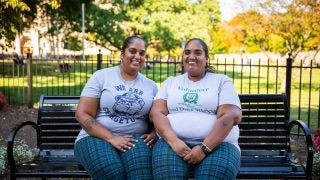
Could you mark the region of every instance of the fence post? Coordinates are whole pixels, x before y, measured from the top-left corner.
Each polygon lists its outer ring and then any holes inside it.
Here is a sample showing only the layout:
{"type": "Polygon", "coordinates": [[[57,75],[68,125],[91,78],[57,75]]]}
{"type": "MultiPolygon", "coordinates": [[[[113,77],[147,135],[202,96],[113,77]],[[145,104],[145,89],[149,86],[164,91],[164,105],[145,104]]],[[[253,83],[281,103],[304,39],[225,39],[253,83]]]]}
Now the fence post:
{"type": "Polygon", "coordinates": [[[102,59],[101,49],[99,49],[99,53],[97,55],[97,70],[100,70],[101,69],[102,59]]]}
{"type": "Polygon", "coordinates": [[[32,108],[33,106],[33,96],[32,89],[33,85],[32,78],[33,74],[32,76],[32,54],[30,49],[28,49],[27,56],[27,72],[28,88],[28,108],[32,108]]]}
{"type": "Polygon", "coordinates": [[[292,68],[292,59],[291,55],[293,54],[289,53],[288,55],[289,57],[287,59],[286,74],[286,83],[285,87],[286,93],[288,100],[288,106],[290,110],[291,90],[291,84],[292,68]]]}

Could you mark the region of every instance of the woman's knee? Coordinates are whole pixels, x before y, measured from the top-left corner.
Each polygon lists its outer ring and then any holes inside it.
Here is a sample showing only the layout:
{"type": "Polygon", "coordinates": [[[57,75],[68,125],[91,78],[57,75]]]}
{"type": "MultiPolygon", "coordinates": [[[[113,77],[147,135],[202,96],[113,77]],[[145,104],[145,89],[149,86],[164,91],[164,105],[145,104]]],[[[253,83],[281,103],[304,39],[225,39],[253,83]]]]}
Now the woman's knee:
{"type": "Polygon", "coordinates": [[[93,179],[108,179],[112,178],[121,179],[126,179],[125,174],[126,174],[120,158],[118,154],[111,144],[96,138],[90,137],[86,137],[79,140],[75,145],[75,155],[86,170],[93,179]]]}
{"type": "Polygon", "coordinates": [[[121,158],[124,166],[126,170],[128,179],[152,179],[152,154],[151,150],[145,143],[143,139],[139,136],[134,138],[138,140],[135,144],[135,146],[123,153],[121,153],[121,158]]]}
{"type": "Polygon", "coordinates": [[[93,179],[115,179],[119,180],[126,179],[126,173],[124,168],[121,163],[111,164],[113,163],[107,163],[101,164],[94,164],[93,166],[89,167],[88,172],[93,179]]]}
{"type": "Polygon", "coordinates": [[[195,171],[196,178],[197,176],[205,179],[204,176],[206,176],[210,177],[209,179],[213,177],[217,178],[222,177],[225,179],[235,179],[236,176],[240,166],[240,151],[233,145],[229,143],[222,143],[198,165],[195,171]]]}
{"type": "Polygon", "coordinates": [[[189,168],[186,162],[174,152],[171,148],[163,139],[159,139],[158,141],[153,148],[152,160],[153,174],[155,180],[174,179],[186,179],[188,178],[189,168]]]}

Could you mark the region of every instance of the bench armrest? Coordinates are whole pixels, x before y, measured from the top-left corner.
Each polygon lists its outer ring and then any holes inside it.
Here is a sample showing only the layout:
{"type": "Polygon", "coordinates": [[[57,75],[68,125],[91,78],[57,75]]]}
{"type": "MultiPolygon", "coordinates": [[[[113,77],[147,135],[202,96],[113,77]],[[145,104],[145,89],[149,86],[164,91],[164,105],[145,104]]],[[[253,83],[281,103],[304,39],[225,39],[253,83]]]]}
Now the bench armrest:
{"type": "Polygon", "coordinates": [[[27,122],[23,122],[17,125],[13,128],[12,129],[9,134],[7,138],[7,156],[11,172],[14,171],[15,173],[16,169],[16,163],[14,159],[14,155],[13,148],[16,134],[17,134],[20,129],[26,126],[30,126],[34,128],[36,131],[38,137],[40,130],[37,124],[31,121],[25,121],[27,122]]]}
{"type": "Polygon", "coordinates": [[[311,132],[309,128],[303,121],[299,120],[291,120],[289,123],[287,128],[287,132],[288,136],[289,136],[293,127],[297,126],[301,129],[303,130],[304,136],[307,144],[306,153],[307,151],[307,156],[306,169],[307,177],[311,177],[312,173],[313,159],[313,146],[311,132]]]}

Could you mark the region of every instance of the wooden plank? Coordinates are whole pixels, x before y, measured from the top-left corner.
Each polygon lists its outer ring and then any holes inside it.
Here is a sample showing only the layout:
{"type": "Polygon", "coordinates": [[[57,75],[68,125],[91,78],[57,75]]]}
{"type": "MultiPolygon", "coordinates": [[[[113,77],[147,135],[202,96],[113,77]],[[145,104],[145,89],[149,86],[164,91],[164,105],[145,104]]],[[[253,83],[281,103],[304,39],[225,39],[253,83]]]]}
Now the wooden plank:
{"type": "Polygon", "coordinates": [[[67,143],[56,145],[58,144],[52,143],[54,144],[48,143],[43,142],[40,146],[41,149],[74,149],[74,143],[67,143]]]}
{"type": "Polygon", "coordinates": [[[239,143],[240,148],[243,149],[261,150],[285,150],[287,146],[286,145],[286,144],[258,144],[253,143],[251,144],[239,143]]]}
{"type": "Polygon", "coordinates": [[[286,126],[286,124],[282,123],[283,124],[279,124],[271,123],[273,124],[259,123],[254,123],[250,124],[239,124],[239,128],[241,129],[258,130],[263,130],[270,129],[275,131],[276,130],[281,129],[279,130],[284,130],[286,126]]]}
{"type": "Polygon", "coordinates": [[[256,122],[263,122],[261,123],[273,122],[277,123],[278,122],[286,122],[286,121],[285,117],[281,116],[283,117],[278,116],[280,117],[268,117],[264,116],[266,117],[242,117],[241,125],[242,124],[253,122],[253,123],[256,122]]]}
{"type": "Polygon", "coordinates": [[[42,124],[45,123],[45,124],[52,123],[78,123],[78,122],[75,117],[53,117],[55,118],[49,117],[46,117],[42,118],[42,124]]]}
{"type": "Polygon", "coordinates": [[[249,110],[246,109],[242,110],[243,117],[244,116],[255,116],[253,115],[260,116],[268,116],[266,117],[275,116],[284,116],[284,111],[283,109],[277,110],[269,109],[265,110],[267,109],[260,110],[262,109],[251,109],[249,110]]]}
{"type": "Polygon", "coordinates": [[[241,138],[239,139],[239,143],[253,143],[260,144],[260,142],[265,143],[284,143],[284,145],[287,141],[287,138],[285,137],[273,137],[275,136],[269,137],[260,137],[254,136],[256,137],[251,137],[241,138]]]}
{"type": "Polygon", "coordinates": [[[79,123],[72,123],[68,124],[67,123],[63,124],[44,124],[40,125],[40,129],[43,131],[50,130],[74,130],[81,129],[81,127],[79,123]]]}
{"type": "Polygon", "coordinates": [[[69,130],[59,130],[47,131],[49,130],[45,131],[41,131],[40,136],[40,137],[55,136],[77,136],[79,134],[80,130],[80,129],[71,130],[67,129],[69,130]]]}
{"type": "Polygon", "coordinates": [[[265,103],[252,103],[248,104],[242,103],[241,106],[242,110],[253,109],[284,109],[284,107],[283,102],[279,103],[271,103],[273,104],[265,103]]]}
{"type": "Polygon", "coordinates": [[[240,129],[240,138],[247,138],[244,136],[285,136],[287,132],[285,132],[287,131],[283,129],[275,130],[257,129],[240,129]]]}
{"type": "Polygon", "coordinates": [[[59,145],[60,143],[64,144],[65,143],[74,143],[77,136],[60,136],[56,137],[58,136],[54,136],[46,137],[44,136],[40,138],[42,142],[53,144],[55,144],[59,145]]]}
{"type": "Polygon", "coordinates": [[[40,114],[42,118],[45,117],[49,118],[52,117],[75,117],[75,111],[43,111],[45,112],[41,112],[41,114],[40,114]]]}

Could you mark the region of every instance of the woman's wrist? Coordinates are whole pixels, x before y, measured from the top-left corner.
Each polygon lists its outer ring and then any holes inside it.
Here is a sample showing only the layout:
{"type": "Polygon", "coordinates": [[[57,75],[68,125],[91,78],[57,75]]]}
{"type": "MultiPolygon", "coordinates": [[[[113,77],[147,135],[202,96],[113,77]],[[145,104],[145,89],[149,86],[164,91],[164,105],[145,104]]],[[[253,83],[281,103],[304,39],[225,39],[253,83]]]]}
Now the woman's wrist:
{"type": "Polygon", "coordinates": [[[203,152],[207,155],[211,153],[212,151],[212,149],[208,147],[205,143],[201,142],[203,143],[199,144],[200,147],[203,152]]]}

